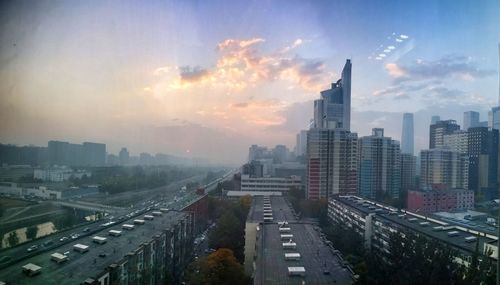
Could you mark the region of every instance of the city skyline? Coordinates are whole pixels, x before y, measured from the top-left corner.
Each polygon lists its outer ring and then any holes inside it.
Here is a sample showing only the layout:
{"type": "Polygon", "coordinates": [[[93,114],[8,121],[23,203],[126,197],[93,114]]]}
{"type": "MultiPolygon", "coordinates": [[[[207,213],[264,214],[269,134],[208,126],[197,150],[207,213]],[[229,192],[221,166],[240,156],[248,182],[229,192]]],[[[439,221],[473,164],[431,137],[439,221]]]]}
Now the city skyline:
{"type": "Polygon", "coordinates": [[[316,3],[289,2],[284,6],[277,2],[230,3],[156,2],[141,4],[131,2],[81,3],[77,5],[39,1],[35,6],[17,2],[2,2],[0,21],[2,25],[1,73],[0,130],[3,143],[40,145],[51,139],[67,141],[97,141],[105,143],[113,154],[125,145],[133,152],[163,152],[186,156],[205,157],[215,162],[243,162],[249,142],[271,146],[283,143],[292,149],[298,131],[307,127],[312,117],[312,102],[340,76],[339,71],[347,58],[353,61],[351,130],[361,136],[369,135],[373,127],[383,127],[387,135],[396,138],[401,136],[401,116],[403,112],[414,112],[415,132],[415,152],[426,148],[431,115],[440,115],[442,119],[460,120],[464,111],[476,110],[485,119],[488,110],[498,103],[498,44],[500,37],[500,20],[496,15],[500,4],[496,1],[486,1],[480,5],[464,1],[429,3],[374,2],[370,3],[316,3]]]}

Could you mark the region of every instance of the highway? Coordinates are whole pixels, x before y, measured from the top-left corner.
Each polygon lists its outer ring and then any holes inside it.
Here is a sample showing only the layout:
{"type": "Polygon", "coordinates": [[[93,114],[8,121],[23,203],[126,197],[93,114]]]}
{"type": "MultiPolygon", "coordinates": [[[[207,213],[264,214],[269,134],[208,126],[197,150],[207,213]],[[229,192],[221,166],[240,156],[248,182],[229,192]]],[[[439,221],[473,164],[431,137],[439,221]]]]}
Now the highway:
{"type": "MultiPolygon", "coordinates": [[[[17,246],[0,251],[0,270],[5,267],[16,262],[56,248],[71,242],[81,237],[89,236],[105,228],[111,227],[117,223],[133,217],[138,216],[152,209],[163,208],[168,208],[174,210],[181,210],[188,206],[192,203],[204,196],[196,195],[194,191],[180,191],[180,188],[188,182],[196,181],[201,182],[200,176],[196,176],[195,179],[193,177],[172,183],[166,186],[155,189],[157,191],[148,191],[148,195],[143,195],[143,199],[139,200],[130,208],[124,208],[118,212],[118,207],[114,207],[115,211],[112,215],[98,221],[82,225],[27,242],[17,246]],[[28,248],[33,248],[37,248],[29,252],[28,248]]],[[[206,190],[206,195],[215,189],[218,183],[232,177],[236,170],[231,170],[223,176],[212,181],[204,186],[206,190]]],[[[105,207],[108,205],[101,205],[105,207]]]]}

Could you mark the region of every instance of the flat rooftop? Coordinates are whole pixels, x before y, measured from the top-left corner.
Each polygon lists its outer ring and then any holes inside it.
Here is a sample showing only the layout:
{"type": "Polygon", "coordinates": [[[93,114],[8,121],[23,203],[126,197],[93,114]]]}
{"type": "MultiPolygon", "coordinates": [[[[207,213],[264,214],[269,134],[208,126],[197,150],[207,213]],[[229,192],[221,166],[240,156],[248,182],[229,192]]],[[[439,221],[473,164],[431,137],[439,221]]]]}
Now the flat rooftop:
{"type": "MultiPolygon", "coordinates": [[[[121,229],[123,224],[130,224],[134,225],[133,220],[141,218],[142,216],[129,219],[117,224],[113,227],[104,229],[92,235],[76,239],[72,242],[51,250],[21,261],[1,270],[0,273],[0,281],[9,284],[79,284],[90,277],[95,277],[100,273],[108,266],[120,260],[128,253],[135,250],[143,243],[152,240],[154,236],[169,228],[187,215],[186,213],[178,212],[167,212],[160,216],[155,216],[153,220],[146,220],[144,225],[135,225],[135,229],[130,231],[121,229]],[[22,273],[21,267],[27,263],[32,263],[42,267],[41,274],[31,277],[27,276],[22,273]],[[68,260],[59,264],[51,260],[51,254],[58,252],[62,254],[68,252],[68,260]],[[82,244],[90,247],[86,253],[80,253],[73,250],[73,246],[77,244],[82,244]],[[95,236],[105,237],[108,241],[103,244],[94,243],[91,239],[95,236]],[[108,234],[109,230],[117,230],[122,231],[121,236],[111,236],[108,234]],[[98,256],[104,252],[104,257],[98,256]]],[[[145,214],[151,214],[153,210],[145,214]]]]}
{"type": "Polygon", "coordinates": [[[468,228],[462,225],[453,224],[449,221],[440,219],[434,216],[427,216],[403,210],[398,211],[397,209],[355,196],[342,196],[334,198],[366,215],[373,213],[384,219],[424,234],[442,241],[460,249],[471,252],[475,252],[476,246],[476,242],[466,242],[465,238],[472,236],[477,237],[479,233],[479,247],[481,251],[485,243],[493,241],[497,239],[497,237],[486,232],[479,231],[476,229],[468,228]],[[436,231],[432,227],[443,226],[452,227],[451,229],[436,231]],[[451,231],[459,231],[458,235],[451,237],[447,235],[451,231]],[[389,214],[390,210],[398,212],[396,214],[389,214]],[[398,215],[405,215],[403,218],[398,215]],[[422,225],[419,223],[429,223],[422,225]]]}
{"type": "MultiPolygon", "coordinates": [[[[261,223],[257,245],[257,254],[254,284],[353,284],[352,272],[347,267],[343,267],[343,261],[339,253],[325,242],[321,237],[320,229],[317,225],[297,220],[287,201],[282,197],[270,197],[274,222],[261,223]],[[295,249],[283,249],[282,243],[290,240],[282,240],[278,222],[287,221],[290,230],[289,234],[293,235],[292,242],[297,244],[295,249]],[[304,267],[306,273],[302,276],[290,276],[287,267],[304,267]],[[285,260],[285,253],[300,253],[300,260],[285,260]]],[[[256,197],[252,208],[257,211],[248,216],[257,220],[260,216],[262,222],[262,210],[263,202],[262,197],[256,197]]]]}
{"type": "Polygon", "coordinates": [[[295,221],[296,219],[293,211],[289,205],[283,197],[277,196],[255,196],[247,218],[247,222],[251,222],[258,223],[264,221],[264,210],[263,212],[264,204],[264,197],[268,197],[270,201],[273,219],[273,222],[284,221],[295,221]]]}

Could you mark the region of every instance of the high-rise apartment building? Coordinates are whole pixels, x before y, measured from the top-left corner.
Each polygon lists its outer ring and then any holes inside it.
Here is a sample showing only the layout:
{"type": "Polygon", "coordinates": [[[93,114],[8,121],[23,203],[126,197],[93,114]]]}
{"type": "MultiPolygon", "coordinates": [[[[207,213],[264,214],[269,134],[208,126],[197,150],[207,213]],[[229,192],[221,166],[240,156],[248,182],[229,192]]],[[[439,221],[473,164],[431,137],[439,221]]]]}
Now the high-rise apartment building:
{"type": "Polygon", "coordinates": [[[416,164],[417,160],[416,156],[412,155],[413,154],[402,153],[400,157],[401,173],[401,192],[406,192],[417,189],[416,180],[416,164]]]}
{"type": "Polygon", "coordinates": [[[306,194],[307,198],[315,200],[323,198],[328,198],[336,194],[356,193],[357,189],[357,170],[358,164],[357,145],[358,141],[356,133],[352,133],[344,129],[313,128],[308,131],[307,142],[307,165],[306,194]]]}
{"type": "Polygon", "coordinates": [[[394,141],[389,137],[384,137],[383,129],[377,128],[373,128],[371,136],[360,137],[358,144],[359,159],[358,184],[359,190],[358,192],[361,196],[373,199],[381,200],[385,198],[399,198],[401,183],[400,146],[398,141],[394,141]]]}
{"type": "Polygon", "coordinates": [[[469,128],[479,126],[480,122],[480,115],[478,112],[472,111],[466,111],[468,112],[464,112],[463,123],[463,128],[466,132],[469,128]]]}
{"type": "Polygon", "coordinates": [[[445,148],[433,148],[435,149],[421,150],[420,157],[421,162],[420,167],[420,188],[426,190],[426,189],[443,188],[455,188],[468,189],[468,176],[467,172],[468,168],[468,162],[462,154],[445,148]]]}
{"type": "Polygon", "coordinates": [[[351,98],[351,74],[352,66],[351,61],[347,59],[342,72],[341,78],[336,83],[332,83],[331,89],[325,90],[321,92],[321,98],[314,101],[314,128],[328,128],[330,129],[339,128],[350,130],[351,98]]]}
{"type": "Polygon", "coordinates": [[[83,145],[83,164],[89,166],[101,166],[105,165],[106,159],[106,144],[88,142],[84,142],[83,145]]]}
{"type": "Polygon", "coordinates": [[[401,153],[404,153],[413,155],[414,153],[414,125],[413,114],[411,113],[404,113],[403,116],[402,134],[401,137],[401,153]]]}
{"type": "Polygon", "coordinates": [[[444,145],[443,136],[447,134],[451,134],[456,131],[460,129],[460,125],[457,124],[455,120],[445,120],[441,121],[437,121],[436,123],[430,125],[429,146],[430,149],[442,147],[444,145]]]}
{"type": "Polygon", "coordinates": [[[466,155],[468,154],[468,139],[469,133],[466,131],[459,130],[449,134],[447,134],[443,135],[443,146],[453,151],[458,152],[461,154],[466,155]]]}

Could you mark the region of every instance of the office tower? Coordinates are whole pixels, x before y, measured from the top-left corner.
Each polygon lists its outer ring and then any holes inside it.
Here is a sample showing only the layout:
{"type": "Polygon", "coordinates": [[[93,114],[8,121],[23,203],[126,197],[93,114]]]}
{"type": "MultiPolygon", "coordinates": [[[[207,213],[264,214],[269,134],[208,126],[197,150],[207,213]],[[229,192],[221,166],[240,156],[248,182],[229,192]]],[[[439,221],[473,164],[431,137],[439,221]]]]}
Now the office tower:
{"type": "Polygon", "coordinates": [[[129,163],[130,157],[130,155],[127,149],[128,148],[122,148],[119,153],[119,161],[121,165],[125,165],[129,163]]]}
{"type": "Polygon", "coordinates": [[[480,113],[473,111],[466,111],[468,112],[464,112],[463,123],[463,128],[466,132],[469,128],[479,126],[480,113]]]}
{"type": "Polygon", "coordinates": [[[383,129],[374,128],[371,136],[361,137],[358,142],[359,156],[359,167],[358,176],[359,194],[364,197],[380,200],[387,198],[399,198],[401,183],[400,149],[399,142],[393,140],[389,137],[384,137],[383,129]]]}
{"type": "Polygon", "coordinates": [[[436,123],[441,120],[440,117],[441,116],[435,115],[431,117],[431,125],[436,123]]]}
{"type": "Polygon", "coordinates": [[[325,90],[321,92],[321,98],[314,101],[314,122],[313,127],[318,128],[330,128],[328,129],[342,128],[346,130],[350,130],[350,117],[351,109],[350,111],[351,99],[351,74],[352,66],[350,60],[347,59],[342,72],[341,79],[331,85],[331,89],[325,90]]]}
{"type": "Polygon", "coordinates": [[[307,141],[306,198],[314,200],[331,197],[336,194],[356,193],[357,189],[357,145],[358,141],[356,132],[355,134],[343,129],[312,128],[308,132],[307,141]]]}
{"type": "Polygon", "coordinates": [[[469,168],[469,189],[482,192],[491,198],[495,195],[498,175],[498,157],[499,131],[495,129],[490,130],[485,127],[476,127],[468,129],[468,146],[469,168]]]}
{"type": "Polygon", "coordinates": [[[420,166],[421,170],[420,175],[420,186],[423,190],[457,188],[468,189],[467,182],[467,169],[468,162],[460,153],[444,148],[434,148],[436,149],[422,150],[420,154],[421,165],[420,166]]]}
{"type": "Polygon", "coordinates": [[[417,190],[416,179],[416,165],[417,159],[415,155],[405,153],[401,153],[400,159],[401,171],[401,192],[406,193],[412,190],[417,190]]]}
{"type": "Polygon", "coordinates": [[[437,121],[435,124],[430,125],[429,146],[430,149],[441,147],[443,146],[443,136],[446,134],[450,134],[458,130],[460,130],[460,126],[457,124],[455,120],[445,120],[441,121],[437,121]]]}
{"type": "Polygon", "coordinates": [[[296,141],[296,156],[300,156],[305,155],[307,148],[307,130],[302,130],[297,134],[296,141]]]}
{"type": "Polygon", "coordinates": [[[411,113],[404,113],[403,116],[402,134],[401,139],[401,153],[404,153],[413,155],[414,153],[414,131],[413,114],[411,113]]]}
{"type": "Polygon", "coordinates": [[[106,144],[88,142],[84,142],[83,145],[83,165],[90,166],[101,166],[105,165],[106,159],[106,144]]]}

